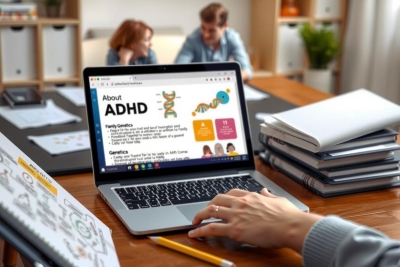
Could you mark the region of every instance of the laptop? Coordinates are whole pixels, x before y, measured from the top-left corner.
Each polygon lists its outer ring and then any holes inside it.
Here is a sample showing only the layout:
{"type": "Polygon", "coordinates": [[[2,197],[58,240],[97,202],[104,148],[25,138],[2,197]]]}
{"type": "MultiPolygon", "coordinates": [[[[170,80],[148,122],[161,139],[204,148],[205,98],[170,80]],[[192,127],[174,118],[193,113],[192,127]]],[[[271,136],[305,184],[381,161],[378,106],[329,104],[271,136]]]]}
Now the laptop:
{"type": "MultiPolygon", "coordinates": [[[[262,174],[255,170],[255,165],[240,68],[236,62],[218,63],[98,67],[89,67],[83,71],[85,94],[91,146],[94,180],[100,195],[122,221],[133,235],[145,235],[162,232],[193,228],[191,221],[199,210],[207,206],[208,202],[218,193],[225,193],[234,188],[257,192],[265,187],[274,194],[287,198],[301,210],[307,212],[309,208],[271,181],[262,174]]],[[[203,222],[203,224],[219,220],[212,218],[203,222]]]]}

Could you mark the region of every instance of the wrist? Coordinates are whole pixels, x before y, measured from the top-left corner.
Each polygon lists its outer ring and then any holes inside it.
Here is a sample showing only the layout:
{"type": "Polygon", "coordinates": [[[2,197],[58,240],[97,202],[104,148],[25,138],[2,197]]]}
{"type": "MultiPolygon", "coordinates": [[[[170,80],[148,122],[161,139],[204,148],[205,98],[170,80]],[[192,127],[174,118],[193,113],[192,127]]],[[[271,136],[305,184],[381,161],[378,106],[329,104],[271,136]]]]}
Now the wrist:
{"type": "Polygon", "coordinates": [[[119,63],[122,65],[129,65],[129,60],[122,58],[120,58],[119,63]]]}
{"type": "Polygon", "coordinates": [[[301,254],[302,248],[306,237],[310,230],[316,222],[323,218],[323,216],[311,213],[306,213],[299,211],[295,214],[291,215],[287,225],[287,230],[284,236],[284,246],[292,249],[301,254]]]}

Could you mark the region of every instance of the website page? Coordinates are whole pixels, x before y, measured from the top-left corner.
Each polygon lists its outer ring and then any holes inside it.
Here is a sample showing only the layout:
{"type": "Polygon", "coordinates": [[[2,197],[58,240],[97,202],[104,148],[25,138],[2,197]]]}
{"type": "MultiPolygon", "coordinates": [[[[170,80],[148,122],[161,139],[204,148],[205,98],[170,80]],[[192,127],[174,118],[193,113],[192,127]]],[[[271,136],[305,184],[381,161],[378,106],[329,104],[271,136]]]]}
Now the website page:
{"type": "Polygon", "coordinates": [[[196,159],[210,159],[235,157],[240,160],[240,155],[247,155],[247,151],[240,108],[238,92],[234,75],[223,75],[217,78],[207,72],[205,77],[159,78],[153,75],[153,79],[146,80],[146,75],[116,78],[111,77],[90,77],[93,88],[91,90],[98,142],[99,158],[102,159],[99,166],[108,166],[137,164],[134,168],[140,168],[140,163],[146,163],[146,166],[158,167],[163,162],[189,161],[196,159]]]}

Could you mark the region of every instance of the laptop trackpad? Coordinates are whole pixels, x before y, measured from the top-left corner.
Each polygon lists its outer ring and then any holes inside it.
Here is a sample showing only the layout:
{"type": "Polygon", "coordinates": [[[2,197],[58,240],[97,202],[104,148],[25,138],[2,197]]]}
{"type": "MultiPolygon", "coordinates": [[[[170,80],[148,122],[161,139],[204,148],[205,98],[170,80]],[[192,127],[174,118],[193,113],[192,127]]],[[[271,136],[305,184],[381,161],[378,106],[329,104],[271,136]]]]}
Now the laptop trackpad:
{"type": "Polygon", "coordinates": [[[208,202],[203,202],[201,203],[197,203],[189,205],[187,205],[177,206],[177,209],[190,221],[192,221],[195,216],[198,212],[199,211],[207,206],[208,202]]]}

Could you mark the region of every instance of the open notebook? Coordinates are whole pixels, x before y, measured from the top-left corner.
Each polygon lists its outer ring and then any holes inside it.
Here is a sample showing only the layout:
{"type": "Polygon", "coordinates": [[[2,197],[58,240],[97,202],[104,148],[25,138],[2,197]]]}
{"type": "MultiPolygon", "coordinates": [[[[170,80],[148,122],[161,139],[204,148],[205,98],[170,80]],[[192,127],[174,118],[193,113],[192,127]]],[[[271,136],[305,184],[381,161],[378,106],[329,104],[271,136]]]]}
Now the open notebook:
{"type": "Polygon", "coordinates": [[[360,89],[355,91],[312,104],[287,111],[274,114],[266,118],[265,121],[261,126],[261,132],[268,135],[315,153],[322,151],[335,150],[336,145],[400,122],[400,106],[385,99],[365,89],[360,89]]]}
{"type": "Polygon", "coordinates": [[[4,222],[58,266],[120,266],[111,235],[111,230],[64,189],[4,136],[0,132],[0,220],[4,222]]]}

